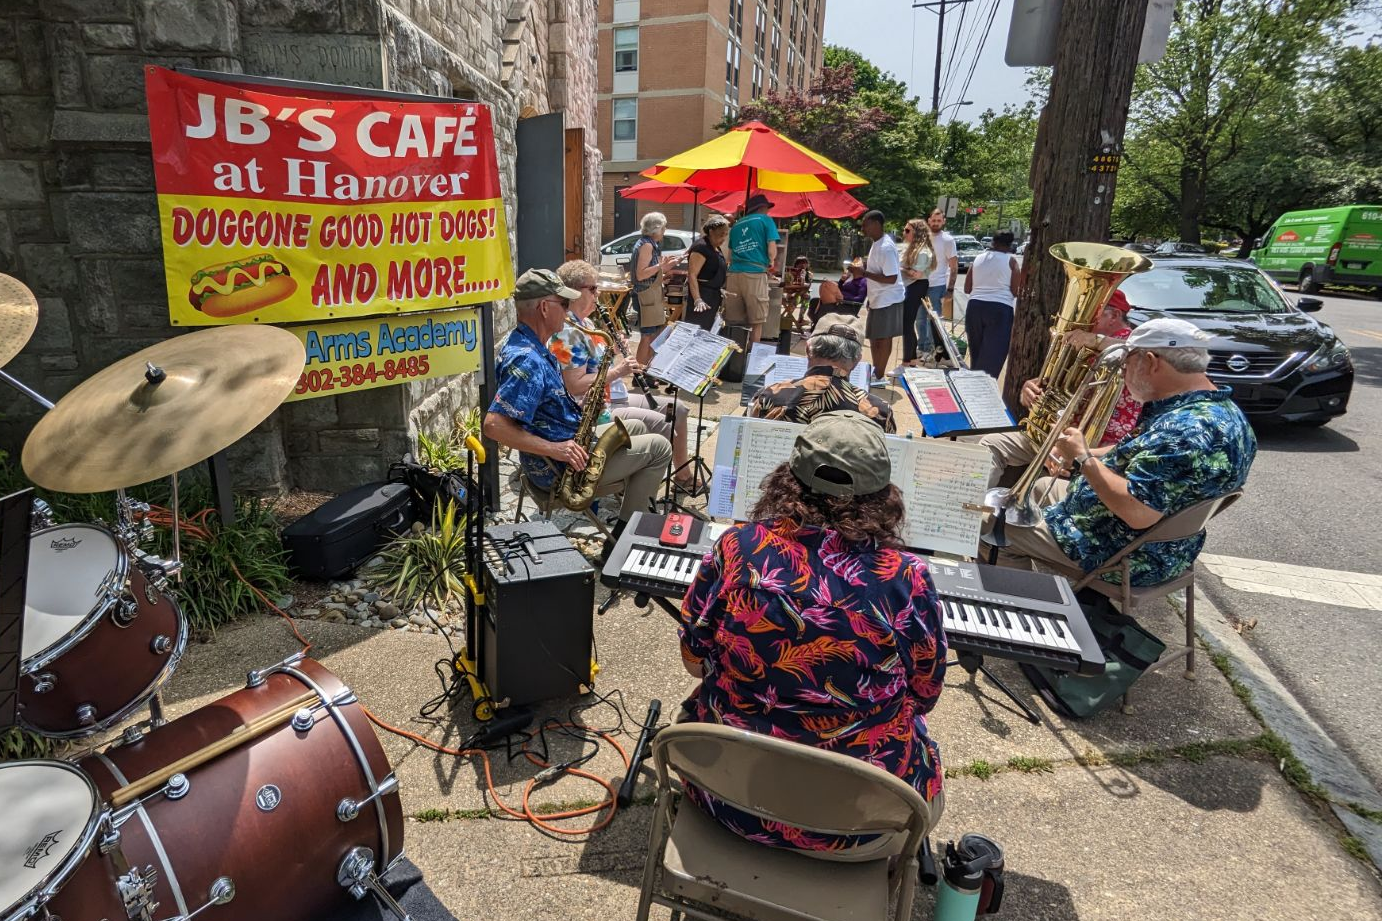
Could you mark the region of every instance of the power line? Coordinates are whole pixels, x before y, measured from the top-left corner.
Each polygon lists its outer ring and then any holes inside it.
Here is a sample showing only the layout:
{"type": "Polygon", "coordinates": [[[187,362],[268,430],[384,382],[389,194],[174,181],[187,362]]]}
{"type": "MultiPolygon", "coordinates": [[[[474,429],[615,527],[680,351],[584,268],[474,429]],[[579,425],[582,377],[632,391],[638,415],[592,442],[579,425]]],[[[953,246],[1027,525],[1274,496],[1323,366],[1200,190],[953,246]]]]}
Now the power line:
{"type": "Polygon", "coordinates": [[[969,4],[965,4],[961,6],[959,23],[956,27],[950,58],[946,65],[941,94],[943,100],[950,87],[960,46],[960,36],[964,29],[966,16],[969,4]]]}
{"type": "Polygon", "coordinates": [[[998,0],[994,0],[993,6],[968,74],[961,90],[960,99],[964,99],[965,95],[968,91],[981,56],[993,26],[998,8],[998,0]]]}
{"type": "MultiPolygon", "coordinates": [[[[943,98],[950,96],[950,92],[954,88],[958,74],[966,72],[967,68],[965,62],[966,55],[973,54],[976,60],[980,49],[976,48],[975,44],[984,16],[981,8],[975,19],[969,22],[969,31],[963,36],[957,35],[956,42],[957,50],[952,60],[954,69],[947,79],[941,94],[943,98]]],[[[995,12],[999,0],[992,0],[994,5],[991,13],[995,12]]],[[[963,93],[955,101],[963,99],[963,93]]]]}

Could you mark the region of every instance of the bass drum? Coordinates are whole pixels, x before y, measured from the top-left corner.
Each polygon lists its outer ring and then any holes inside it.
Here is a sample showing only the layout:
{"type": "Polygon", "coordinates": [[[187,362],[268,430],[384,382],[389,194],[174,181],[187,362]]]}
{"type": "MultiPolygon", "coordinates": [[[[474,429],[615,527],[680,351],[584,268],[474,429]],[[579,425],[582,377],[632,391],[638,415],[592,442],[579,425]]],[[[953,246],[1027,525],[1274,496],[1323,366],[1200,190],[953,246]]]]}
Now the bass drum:
{"type": "Polygon", "coordinates": [[[205,906],[218,906],[206,917],[221,921],[312,921],[333,916],[349,896],[364,897],[373,871],[380,875],[402,855],[403,823],[396,783],[385,754],[354,695],[321,664],[296,657],[263,673],[251,673],[251,685],[131,741],[78,762],[108,804],[115,790],[215,744],[310,691],[314,697],[287,722],[177,775],[135,804],[114,810],[112,821],[119,833],[119,847],[99,847],[47,904],[48,912],[66,921],[138,918],[185,918],[205,906]]]}
{"type": "Polygon", "coordinates": [[[147,702],[173,673],[187,643],[187,624],[174,600],[151,583],[111,532],[91,524],[71,524],[36,531],[31,538],[25,611],[18,720],[24,727],[48,737],[73,738],[94,734],[114,726],[147,702]]]}

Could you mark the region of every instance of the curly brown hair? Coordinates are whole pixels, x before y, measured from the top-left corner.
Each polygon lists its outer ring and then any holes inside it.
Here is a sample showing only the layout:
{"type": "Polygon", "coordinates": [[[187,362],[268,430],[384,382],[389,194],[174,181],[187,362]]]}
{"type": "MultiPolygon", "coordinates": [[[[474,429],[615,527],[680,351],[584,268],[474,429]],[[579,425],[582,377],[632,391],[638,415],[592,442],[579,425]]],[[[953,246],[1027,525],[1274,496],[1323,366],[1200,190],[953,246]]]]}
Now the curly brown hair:
{"type": "Polygon", "coordinates": [[[760,496],[752,512],[753,520],[761,520],[786,517],[803,526],[816,526],[835,530],[849,542],[874,542],[878,547],[902,548],[901,531],[906,509],[900,490],[892,484],[877,492],[851,498],[830,496],[810,491],[791,471],[785,462],[767,476],[762,483],[760,496]]]}

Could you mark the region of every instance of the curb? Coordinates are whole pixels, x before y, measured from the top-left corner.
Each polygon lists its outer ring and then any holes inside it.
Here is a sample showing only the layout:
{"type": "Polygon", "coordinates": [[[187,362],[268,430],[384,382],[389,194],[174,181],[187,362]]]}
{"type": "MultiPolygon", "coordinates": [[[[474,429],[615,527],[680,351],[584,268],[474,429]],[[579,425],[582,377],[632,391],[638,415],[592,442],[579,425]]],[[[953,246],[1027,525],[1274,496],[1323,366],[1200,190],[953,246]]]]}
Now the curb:
{"type": "MultiPolygon", "coordinates": [[[[1323,788],[1331,799],[1331,809],[1350,834],[1361,840],[1375,867],[1382,868],[1382,827],[1354,813],[1338,803],[1357,803],[1375,810],[1382,810],[1382,796],[1342,750],[1334,742],[1287,688],[1276,678],[1263,660],[1234,629],[1214,602],[1196,588],[1196,633],[1212,651],[1229,657],[1233,664],[1233,678],[1246,687],[1267,728],[1282,736],[1315,782],[1323,788]]],[[[1178,597],[1170,603],[1184,616],[1183,604],[1178,597]]]]}

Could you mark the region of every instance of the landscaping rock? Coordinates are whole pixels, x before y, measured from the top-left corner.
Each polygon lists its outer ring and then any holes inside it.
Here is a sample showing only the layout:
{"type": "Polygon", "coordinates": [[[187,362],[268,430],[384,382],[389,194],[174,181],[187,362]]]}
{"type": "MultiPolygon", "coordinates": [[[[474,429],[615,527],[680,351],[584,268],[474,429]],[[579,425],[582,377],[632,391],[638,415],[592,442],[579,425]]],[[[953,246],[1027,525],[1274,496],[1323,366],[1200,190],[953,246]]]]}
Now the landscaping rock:
{"type": "Polygon", "coordinates": [[[317,608],[308,608],[296,612],[296,616],[306,619],[315,619],[321,616],[321,610],[317,608]]]}
{"type": "Polygon", "coordinates": [[[408,621],[416,626],[426,628],[431,626],[431,623],[425,615],[419,613],[415,613],[409,616],[408,621]]]}
{"type": "Polygon", "coordinates": [[[294,595],[288,594],[275,599],[275,604],[281,609],[286,610],[292,607],[295,602],[294,595]]]}
{"type": "Polygon", "coordinates": [[[375,608],[381,618],[385,618],[392,619],[401,616],[401,611],[397,605],[391,602],[381,601],[376,603],[375,608]]]}
{"type": "Polygon", "coordinates": [[[408,620],[402,617],[396,617],[390,621],[390,626],[396,629],[406,628],[410,624],[408,620]]]}
{"type": "Polygon", "coordinates": [[[380,600],[380,593],[371,591],[363,594],[361,597],[364,602],[372,604],[380,600]]]}
{"type": "Polygon", "coordinates": [[[327,612],[322,616],[321,621],[329,623],[342,624],[346,622],[344,612],[333,610],[327,612]]]}

